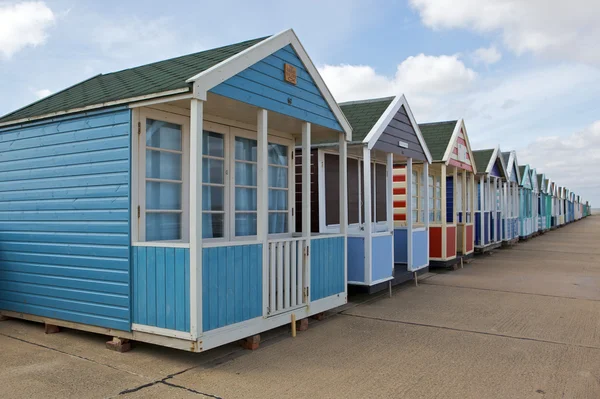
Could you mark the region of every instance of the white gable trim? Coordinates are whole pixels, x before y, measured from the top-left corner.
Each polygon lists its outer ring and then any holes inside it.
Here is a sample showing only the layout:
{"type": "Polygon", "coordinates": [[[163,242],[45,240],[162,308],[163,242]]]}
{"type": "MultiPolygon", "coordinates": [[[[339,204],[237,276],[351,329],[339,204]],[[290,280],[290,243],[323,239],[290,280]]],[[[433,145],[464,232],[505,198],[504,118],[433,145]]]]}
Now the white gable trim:
{"type": "Polygon", "coordinates": [[[457,120],[457,122],[450,140],[447,147],[446,151],[442,160],[447,166],[450,160],[453,147],[456,142],[462,128],[464,135],[468,153],[470,158],[471,166],[473,170],[472,174],[477,174],[476,166],[475,161],[470,144],[466,127],[463,119],[457,120]]]}
{"type": "Polygon", "coordinates": [[[432,162],[431,155],[425,142],[419,127],[410,108],[404,94],[399,96],[396,96],[389,106],[383,113],[364,139],[363,142],[368,145],[368,149],[371,150],[377,142],[385,129],[402,106],[404,106],[412,126],[415,131],[419,142],[426,156],[428,163],[432,162]]]}
{"type": "Polygon", "coordinates": [[[307,53],[292,28],[270,37],[250,47],[198,74],[189,78],[186,82],[193,83],[193,96],[206,102],[208,91],[219,84],[234,76],[282,48],[288,45],[292,46],[301,60],[328,104],[346,135],[347,142],[352,140],[352,130],[350,125],[307,53]]]}

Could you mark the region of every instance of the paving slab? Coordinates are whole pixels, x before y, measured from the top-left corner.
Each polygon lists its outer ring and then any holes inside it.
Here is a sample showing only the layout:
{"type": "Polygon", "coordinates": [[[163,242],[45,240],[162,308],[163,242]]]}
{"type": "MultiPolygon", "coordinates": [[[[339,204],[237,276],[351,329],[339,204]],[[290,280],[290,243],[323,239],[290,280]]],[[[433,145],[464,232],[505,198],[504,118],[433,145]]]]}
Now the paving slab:
{"type": "Polygon", "coordinates": [[[124,372],[139,375],[149,380],[157,380],[192,367],[198,367],[219,358],[242,350],[237,344],[225,345],[214,350],[199,354],[182,351],[139,342],[134,342],[134,350],[127,353],[119,353],[105,349],[105,342],[111,338],[103,335],[68,329],[63,329],[57,334],[45,335],[43,324],[21,320],[9,320],[0,323],[0,335],[12,337],[46,346],[55,350],[76,356],[82,357],[101,364],[106,364],[124,372]]]}
{"type": "Polygon", "coordinates": [[[337,316],[301,334],[295,339],[287,339],[208,370],[191,370],[172,379],[175,383],[222,398],[274,398],[303,397],[326,398],[502,398],[600,398],[600,350],[457,331],[349,316],[337,316]]]}
{"type": "Polygon", "coordinates": [[[147,383],[148,379],[128,373],[124,373],[111,367],[65,354],[46,348],[0,335],[0,398],[30,398],[34,397],[55,398],[103,398],[116,395],[123,390],[129,387],[147,383]]]}
{"type": "Polygon", "coordinates": [[[344,314],[401,322],[411,323],[515,337],[542,340],[591,347],[600,349],[600,301],[576,300],[566,298],[545,296],[446,286],[436,286],[422,284],[418,287],[410,287],[399,291],[391,298],[385,298],[347,310],[344,314]]]}

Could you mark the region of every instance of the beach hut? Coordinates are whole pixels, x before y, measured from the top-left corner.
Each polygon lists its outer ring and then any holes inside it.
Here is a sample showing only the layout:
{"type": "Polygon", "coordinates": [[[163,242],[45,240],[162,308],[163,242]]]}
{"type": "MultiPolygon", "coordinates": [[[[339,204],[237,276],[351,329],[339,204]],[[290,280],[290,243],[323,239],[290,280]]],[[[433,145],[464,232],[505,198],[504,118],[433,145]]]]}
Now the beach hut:
{"type": "MultiPolygon", "coordinates": [[[[353,137],[347,148],[347,177],[348,225],[348,283],[353,291],[376,292],[405,279],[408,271],[415,271],[427,266],[427,243],[424,201],[418,201],[413,213],[412,203],[403,204],[408,210],[402,226],[394,227],[393,165],[402,164],[405,170],[412,170],[403,180],[408,186],[408,194],[415,198],[426,198],[427,185],[420,184],[425,180],[422,174],[430,161],[430,156],[406,99],[403,95],[392,97],[349,102],[339,104],[353,130],[353,137]],[[417,176],[413,164],[413,160],[425,165],[417,176]],[[394,257],[404,264],[395,269],[394,257]]],[[[339,147],[337,139],[334,143],[324,141],[314,145],[311,152],[314,185],[311,198],[312,228],[314,233],[339,233],[339,185],[339,147]]],[[[298,196],[296,202],[299,210],[303,200],[298,196]]],[[[412,278],[412,272],[407,277],[412,278]]]]}
{"type": "MultiPolygon", "coordinates": [[[[244,338],[330,309],[346,303],[346,197],[339,200],[340,229],[332,234],[311,234],[311,159],[294,160],[294,148],[298,142],[308,153],[314,141],[337,139],[344,155],[346,142],[352,138],[350,126],[294,32],[289,30],[273,36],[239,43],[92,78],[0,118],[0,192],[0,314],[115,336],[109,346],[122,350],[130,339],[198,352],[244,338]],[[295,195],[303,197],[302,210],[295,209],[295,195]],[[297,175],[302,177],[301,185],[294,184],[297,175]],[[300,230],[295,229],[297,218],[302,221],[300,230]]],[[[333,183],[346,192],[346,156],[340,157],[340,175],[333,183]]]]}
{"type": "Polygon", "coordinates": [[[519,239],[528,239],[533,233],[534,220],[533,217],[534,213],[533,188],[533,182],[531,178],[531,170],[529,165],[519,166],[520,179],[519,184],[519,239]]]}
{"type": "Polygon", "coordinates": [[[565,223],[565,212],[566,208],[565,193],[565,188],[563,187],[558,187],[557,192],[558,214],[558,226],[563,226],[565,223]]]}
{"type": "Polygon", "coordinates": [[[558,192],[558,188],[555,182],[549,181],[549,190],[551,198],[551,207],[552,211],[551,222],[551,228],[554,229],[559,226],[559,205],[558,192]]]}
{"type": "Polygon", "coordinates": [[[538,232],[544,232],[550,228],[550,224],[551,212],[550,207],[548,201],[547,181],[544,174],[537,174],[537,181],[539,189],[538,210],[538,232]]]}
{"type": "Polygon", "coordinates": [[[477,171],[476,180],[477,189],[476,200],[475,223],[475,252],[486,252],[500,246],[502,242],[501,232],[502,212],[501,205],[502,185],[507,176],[505,167],[500,148],[496,147],[495,149],[477,150],[473,152],[475,162],[477,171]]]}
{"type": "Polygon", "coordinates": [[[423,124],[419,126],[432,157],[433,162],[429,171],[430,198],[429,255],[430,267],[448,267],[456,264],[462,258],[469,258],[473,256],[474,246],[475,176],[477,172],[464,121],[462,120],[423,124]]]}
{"type": "Polygon", "coordinates": [[[575,221],[575,195],[573,192],[569,191],[568,196],[569,201],[568,218],[568,222],[571,223],[575,221]]]}
{"type": "Polygon", "coordinates": [[[539,198],[540,196],[539,185],[537,177],[537,172],[535,168],[530,168],[530,176],[532,187],[532,201],[531,205],[532,209],[532,235],[538,235],[539,219],[539,198]]]}
{"type": "Polygon", "coordinates": [[[507,171],[507,180],[504,184],[503,193],[503,210],[502,215],[503,225],[502,229],[504,245],[511,245],[517,242],[519,238],[519,199],[518,188],[521,178],[515,150],[508,152],[503,152],[502,155],[507,171]]]}

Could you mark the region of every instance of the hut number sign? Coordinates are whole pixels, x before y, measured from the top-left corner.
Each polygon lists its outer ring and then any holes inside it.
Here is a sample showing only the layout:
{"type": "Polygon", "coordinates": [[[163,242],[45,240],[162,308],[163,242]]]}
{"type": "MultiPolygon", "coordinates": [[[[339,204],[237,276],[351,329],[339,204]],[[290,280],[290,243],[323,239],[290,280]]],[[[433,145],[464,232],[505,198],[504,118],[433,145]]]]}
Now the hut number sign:
{"type": "Polygon", "coordinates": [[[297,84],[297,72],[296,67],[290,64],[286,63],[284,65],[284,80],[289,83],[295,85],[297,84]]]}

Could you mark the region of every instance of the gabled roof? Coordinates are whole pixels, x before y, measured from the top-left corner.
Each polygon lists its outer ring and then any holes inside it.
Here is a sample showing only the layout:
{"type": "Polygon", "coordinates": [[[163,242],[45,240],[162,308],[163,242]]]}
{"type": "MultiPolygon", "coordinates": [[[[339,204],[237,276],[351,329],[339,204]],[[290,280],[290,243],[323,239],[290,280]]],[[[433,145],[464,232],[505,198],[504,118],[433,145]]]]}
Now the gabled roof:
{"type": "Polygon", "coordinates": [[[514,169],[517,174],[516,179],[517,183],[521,181],[521,175],[519,169],[515,151],[511,151],[509,152],[502,152],[502,156],[505,163],[506,168],[507,172],[507,178],[509,181],[512,176],[514,169]]]}
{"type": "Polygon", "coordinates": [[[532,187],[532,191],[533,189],[534,193],[538,193],[540,192],[540,188],[537,177],[537,172],[535,168],[531,168],[529,174],[530,172],[530,176],[532,187]]]}
{"type": "Polygon", "coordinates": [[[477,150],[473,151],[474,158],[477,169],[480,174],[485,173],[489,173],[487,170],[491,160],[492,156],[494,153],[494,149],[486,149],[484,150],[477,150]]]}
{"type": "Polygon", "coordinates": [[[396,97],[388,97],[376,99],[348,102],[339,104],[352,128],[353,133],[352,138],[353,142],[363,142],[371,130],[390,105],[395,98],[396,97]]]}
{"type": "Polygon", "coordinates": [[[419,143],[429,163],[433,162],[432,161],[431,155],[416,121],[404,95],[399,96],[340,103],[340,107],[348,120],[352,129],[352,142],[367,144],[368,148],[372,149],[388,125],[396,115],[402,106],[403,107],[416,134],[419,143]]]}
{"type": "Polygon", "coordinates": [[[545,184],[544,183],[545,181],[544,174],[537,174],[538,187],[539,187],[540,192],[544,192],[544,194],[547,190],[547,188],[545,184]]]}
{"type": "Polygon", "coordinates": [[[419,127],[431,154],[432,161],[437,162],[444,161],[444,155],[449,145],[451,145],[451,140],[458,121],[454,120],[455,121],[450,121],[431,123],[419,124],[419,127]]]}
{"type": "Polygon", "coordinates": [[[482,174],[490,174],[492,171],[497,160],[501,161],[500,162],[500,170],[502,179],[507,177],[506,167],[503,159],[501,153],[499,146],[494,149],[489,149],[473,151],[477,173],[482,174]]]}
{"type": "Polygon", "coordinates": [[[185,81],[195,74],[205,70],[266,39],[263,37],[191,54],[106,74],[97,75],[75,85],[44,98],[25,107],[8,114],[0,118],[0,123],[31,118],[62,111],[121,100],[174,91],[185,92],[191,91],[191,85],[185,81]]]}
{"type": "Polygon", "coordinates": [[[531,179],[531,171],[529,166],[528,164],[523,166],[518,166],[520,177],[519,185],[528,189],[533,189],[533,183],[531,179]]]}
{"type": "Polygon", "coordinates": [[[347,140],[351,140],[352,130],[343,113],[293,30],[289,29],[276,35],[251,40],[133,68],[105,75],[99,75],[29,105],[0,118],[0,126],[23,122],[120,104],[127,104],[151,98],[163,97],[180,93],[191,93],[195,98],[206,100],[208,91],[286,46],[291,46],[311,77],[346,136],[347,140]]]}

